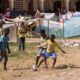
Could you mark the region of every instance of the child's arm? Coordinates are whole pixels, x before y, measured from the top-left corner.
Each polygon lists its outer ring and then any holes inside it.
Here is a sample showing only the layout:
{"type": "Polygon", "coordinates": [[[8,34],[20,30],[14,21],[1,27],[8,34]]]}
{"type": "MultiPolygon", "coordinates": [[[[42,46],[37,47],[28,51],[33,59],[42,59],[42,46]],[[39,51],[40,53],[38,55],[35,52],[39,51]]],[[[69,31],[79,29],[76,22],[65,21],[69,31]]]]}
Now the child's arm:
{"type": "Polygon", "coordinates": [[[55,42],[56,47],[60,50],[65,54],[65,51],[59,46],[57,42],[55,42]]]}
{"type": "Polygon", "coordinates": [[[46,42],[40,45],[42,47],[47,46],[47,40],[46,42]]]}
{"type": "Polygon", "coordinates": [[[9,55],[11,52],[9,46],[9,37],[7,37],[7,48],[9,55]]]}
{"type": "Polygon", "coordinates": [[[8,53],[11,53],[9,46],[9,44],[7,44],[8,53]]]}
{"type": "Polygon", "coordinates": [[[33,31],[32,30],[33,33],[40,37],[41,36],[40,33],[33,31]]]}

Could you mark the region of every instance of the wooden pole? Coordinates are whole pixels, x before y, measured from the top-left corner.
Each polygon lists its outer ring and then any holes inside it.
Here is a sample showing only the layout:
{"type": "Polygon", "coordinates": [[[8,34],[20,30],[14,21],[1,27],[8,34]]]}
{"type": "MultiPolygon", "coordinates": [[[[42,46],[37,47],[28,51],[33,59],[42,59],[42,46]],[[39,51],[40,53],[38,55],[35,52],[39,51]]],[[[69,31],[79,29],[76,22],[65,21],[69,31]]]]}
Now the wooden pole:
{"type": "Polygon", "coordinates": [[[48,22],[48,37],[49,35],[49,20],[47,20],[48,22]]]}

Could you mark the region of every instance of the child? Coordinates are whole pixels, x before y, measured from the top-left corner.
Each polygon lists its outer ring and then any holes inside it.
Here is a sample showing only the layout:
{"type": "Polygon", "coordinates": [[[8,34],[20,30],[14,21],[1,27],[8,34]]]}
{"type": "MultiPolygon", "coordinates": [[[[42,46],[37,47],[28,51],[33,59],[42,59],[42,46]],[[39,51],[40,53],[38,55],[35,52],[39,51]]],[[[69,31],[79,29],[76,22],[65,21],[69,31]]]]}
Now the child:
{"type": "MultiPolygon", "coordinates": [[[[36,61],[36,65],[37,67],[40,57],[42,56],[44,60],[44,61],[46,65],[45,54],[46,50],[46,46],[43,47],[42,46],[37,56],[36,61]]],[[[45,30],[41,30],[40,32],[41,38],[41,43],[42,45],[45,41],[46,43],[47,37],[47,36],[45,32],[45,30]]],[[[47,69],[47,66],[46,67],[47,69]]]]}
{"type": "Polygon", "coordinates": [[[9,29],[5,29],[3,32],[3,34],[0,38],[1,51],[1,54],[0,61],[4,60],[4,70],[8,69],[6,67],[8,59],[7,51],[7,49],[10,54],[9,44],[8,43],[9,39],[8,35],[9,33],[9,29]]]}
{"type": "MultiPolygon", "coordinates": [[[[56,61],[57,57],[56,50],[55,51],[56,47],[62,51],[64,53],[66,52],[63,50],[62,49],[55,40],[55,36],[53,35],[51,35],[49,40],[48,40],[43,44],[40,46],[45,46],[46,44],[47,47],[45,55],[46,59],[47,59],[51,56],[53,60],[53,64],[52,68],[54,68],[56,61]]],[[[40,66],[43,61],[43,59],[39,64],[38,66],[40,66]]],[[[47,66],[47,65],[46,64],[46,66],[47,66]]]]}
{"type": "Polygon", "coordinates": [[[23,24],[22,22],[21,27],[18,28],[18,34],[19,46],[19,51],[21,51],[21,48],[24,52],[25,48],[25,34],[24,23],[23,24]]]}

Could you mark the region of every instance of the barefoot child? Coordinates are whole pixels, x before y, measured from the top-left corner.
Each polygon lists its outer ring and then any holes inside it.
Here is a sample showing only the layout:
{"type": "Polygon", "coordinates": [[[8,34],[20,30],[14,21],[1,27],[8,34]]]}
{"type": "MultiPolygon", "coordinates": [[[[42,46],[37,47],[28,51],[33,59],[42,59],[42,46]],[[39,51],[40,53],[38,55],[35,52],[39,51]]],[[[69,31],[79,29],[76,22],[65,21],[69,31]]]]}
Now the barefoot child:
{"type": "MultiPolygon", "coordinates": [[[[54,68],[56,62],[57,56],[56,51],[56,47],[62,51],[64,53],[66,52],[63,50],[62,49],[55,40],[55,36],[53,35],[51,35],[49,40],[48,40],[43,44],[41,45],[42,47],[46,45],[47,47],[45,55],[46,59],[49,59],[47,58],[52,57],[53,61],[53,65],[52,68],[54,68]]],[[[40,66],[43,61],[43,59],[39,64],[38,66],[40,66]]],[[[46,66],[47,66],[47,65],[46,64],[46,66]]]]}
{"type": "MultiPolygon", "coordinates": [[[[46,50],[46,46],[42,47],[40,47],[40,50],[36,58],[36,65],[37,67],[40,57],[44,57],[43,58],[46,65],[45,55],[46,50]]],[[[39,44],[44,44],[42,43],[46,42],[47,38],[48,38],[46,34],[45,30],[41,30],[40,32],[41,38],[41,43],[39,44]]],[[[48,66],[46,66],[46,67],[47,67],[48,66]]]]}
{"type": "Polygon", "coordinates": [[[0,38],[1,51],[1,56],[0,54],[1,58],[0,56],[0,61],[4,60],[4,68],[3,66],[4,70],[8,69],[6,67],[8,59],[7,51],[7,49],[10,54],[9,44],[8,43],[9,39],[8,35],[9,33],[9,29],[5,29],[3,32],[3,34],[0,38]]]}
{"type": "Polygon", "coordinates": [[[20,27],[18,27],[18,37],[19,47],[19,51],[22,51],[20,50],[25,51],[25,36],[26,38],[25,34],[26,32],[24,28],[24,22],[23,24],[22,22],[20,27]]]}

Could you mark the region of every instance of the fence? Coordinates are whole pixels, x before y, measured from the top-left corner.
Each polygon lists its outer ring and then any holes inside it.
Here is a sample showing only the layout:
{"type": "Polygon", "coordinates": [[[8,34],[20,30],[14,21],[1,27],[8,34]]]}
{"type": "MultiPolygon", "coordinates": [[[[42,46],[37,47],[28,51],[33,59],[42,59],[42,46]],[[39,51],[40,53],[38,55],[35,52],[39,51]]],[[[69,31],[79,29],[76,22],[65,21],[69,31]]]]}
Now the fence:
{"type": "Polygon", "coordinates": [[[55,22],[56,21],[51,21],[44,19],[42,23],[40,23],[42,24],[38,26],[36,30],[38,32],[42,29],[44,29],[46,31],[47,35],[49,35],[53,34],[58,38],[62,38],[63,36],[63,23],[55,22]]]}
{"type": "Polygon", "coordinates": [[[80,13],[75,14],[77,15],[73,15],[73,17],[69,18],[69,19],[64,21],[64,23],[62,22],[58,22],[47,20],[49,19],[44,19],[40,26],[42,27],[39,28],[38,26],[37,31],[40,31],[40,29],[45,29],[48,35],[52,34],[56,34],[54,35],[58,38],[64,38],[71,37],[80,36],[80,13]]]}

